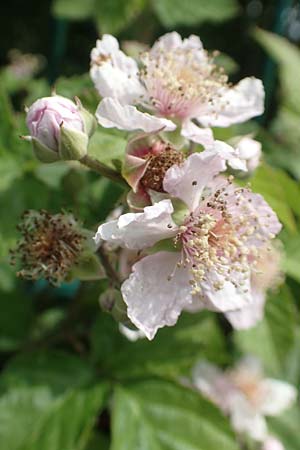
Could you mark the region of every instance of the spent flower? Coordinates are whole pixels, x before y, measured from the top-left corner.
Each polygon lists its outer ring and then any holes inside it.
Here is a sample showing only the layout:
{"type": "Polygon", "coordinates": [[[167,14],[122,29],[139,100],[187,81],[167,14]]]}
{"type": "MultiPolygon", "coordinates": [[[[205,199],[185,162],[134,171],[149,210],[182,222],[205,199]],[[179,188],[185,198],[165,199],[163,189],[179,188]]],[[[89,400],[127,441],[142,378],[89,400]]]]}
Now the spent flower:
{"type": "Polygon", "coordinates": [[[80,227],[78,223],[71,214],[63,213],[52,215],[44,210],[38,211],[30,210],[23,213],[23,218],[17,229],[21,232],[21,238],[18,242],[15,250],[12,251],[12,262],[17,264],[21,267],[18,273],[20,277],[31,280],[35,280],[41,278],[45,279],[54,285],[58,285],[67,278],[72,268],[78,263],[88,244],[87,240],[87,236],[80,227]]]}

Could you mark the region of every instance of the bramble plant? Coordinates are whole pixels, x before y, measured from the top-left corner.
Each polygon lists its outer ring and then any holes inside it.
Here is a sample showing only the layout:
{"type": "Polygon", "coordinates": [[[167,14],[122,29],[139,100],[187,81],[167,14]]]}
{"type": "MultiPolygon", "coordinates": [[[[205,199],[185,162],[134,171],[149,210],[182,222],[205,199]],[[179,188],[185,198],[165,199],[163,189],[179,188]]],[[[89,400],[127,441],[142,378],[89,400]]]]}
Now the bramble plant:
{"type": "MultiPolygon", "coordinates": [[[[30,142],[36,160],[32,162],[38,176],[54,193],[59,185],[65,197],[62,203],[58,196],[47,211],[47,194],[36,192],[37,200],[23,215],[18,226],[19,240],[12,245],[11,260],[18,275],[37,287],[41,281],[56,287],[75,286],[65,315],[57,304],[48,318],[47,312],[33,331],[25,347],[33,351],[32,361],[14,360],[4,374],[3,388],[8,390],[4,402],[9,410],[17,410],[19,402],[26,404],[29,386],[32,391],[32,415],[37,418],[36,440],[7,448],[48,450],[47,433],[55,435],[48,418],[62,422],[64,408],[70,411],[70,421],[78,421],[80,430],[54,444],[52,450],[108,448],[108,433],[112,436],[111,449],[188,450],[237,450],[297,450],[296,446],[284,447],[288,441],[279,421],[290,407],[295,421],[298,417],[296,379],[284,370],[287,365],[280,340],[271,341],[268,320],[272,315],[282,328],[282,340],[291,341],[289,359],[295,360],[299,354],[295,330],[286,335],[286,322],[295,320],[296,314],[288,287],[283,285],[285,273],[291,275],[282,241],[293,228],[300,209],[286,212],[292,201],[272,196],[272,169],[265,161],[260,128],[244,125],[248,120],[263,115],[265,94],[262,80],[247,76],[233,85],[218,61],[219,53],[206,51],[198,35],[183,38],[176,32],[168,32],[134,58],[125,53],[114,36],[105,33],[91,52],[90,79],[93,85],[76,92],[76,85],[70,83],[72,95],[64,96],[59,81],[52,96],[34,98],[26,107],[27,134],[20,130],[23,140],[30,142]],[[54,350],[48,362],[39,348],[49,341],[51,346],[62,342],[79,355],[54,350]],[[50,365],[52,359],[61,368],[53,383],[50,365]],[[273,360],[267,352],[279,342],[278,357],[273,360]],[[15,372],[20,367],[24,379],[18,379],[15,372]],[[17,390],[9,392],[16,379],[17,390]]],[[[287,176],[290,196],[300,191],[292,179],[280,171],[282,181],[287,176]]]]}

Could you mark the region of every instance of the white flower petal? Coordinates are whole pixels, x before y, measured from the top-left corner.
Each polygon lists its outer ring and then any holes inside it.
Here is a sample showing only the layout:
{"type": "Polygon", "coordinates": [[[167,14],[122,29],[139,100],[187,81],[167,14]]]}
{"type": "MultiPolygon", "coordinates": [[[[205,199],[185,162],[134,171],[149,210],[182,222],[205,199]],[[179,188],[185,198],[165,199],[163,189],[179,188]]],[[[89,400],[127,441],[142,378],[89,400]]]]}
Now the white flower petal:
{"type": "Polygon", "coordinates": [[[208,148],[212,146],[214,142],[213,134],[211,129],[209,128],[202,128],[196,125],[191,121],[185,121],[182,126],[181,135],[186,138],[192,141],[202,145],[204,148],[208,148]]]}
{"type": "Polygon", "coordinates": [[[162,36],[155,42],[150,51],[151,56],[158,54],[162,51],[170,51],[182,46],[182,39],[180,35],[176,32],[170,32],[162,36]]]}
{"type": "Polygon", "coordinates": [[[183,308],[191,301],[190,288],[188,280],[188,273],[186,269],[176,267],[180,254],[176,252],[161,252],[145,257],[133,266],[133,271],[129,278],[123,284],[121,290],[124,300],[128,307],[127,312],[128,316],[138,329],[144,332],[148,339],[153,339],[158,329],[167,326],[171,326],[175,324],[183,308]]]}
{"type": "Polygon", "coordinates": [[[256,325],[260,321],[262,320],[264,312],[265,296],[264,292],[255,290],[252,289],[252,302],[251,302],[241,309],[233,311],[227,312],[225,315],[228,321],[231,323],[232,327],[238,330],[248,329],[256,325]]]}
{"type": "Polygon", "coordinates": [[[206,109],[204,113],[196,119],[204,126],[213,126],[226,127],[236,123],[243,122],[251,118],[262,114],[264,110],[264,89],[261,80],[254,78],[245,78],[232,88],[225,89],[219,99],[215,99],[213,105],[206,109]]]}
{"type": "Polygon", "coordinates": [[[217,154],[206,151],[199,153],[195,153],[189,156],[185,162],[180,166],[174,165],[167,171],[163,182],[164,190],[173,196],[179,198],[184,201],[191,210],[193,210],[198,206],[203,189],[221,171],[225,170],[226,166],[225,161],[217,154]]]}
{"type": "Polygon", "coordinates": [[[137,340],[145,338],[145,334],[141,331],[139,330],[135,330],[131,329],[124,325],[120,323],[119,325],[119,329],[120,333],[124,335],[128,340],[132,342],[136,342],[137,340]]]}
{"type": "Polygon", "coordinates": [[[123,105],[116,99],[106,97],[102,100],[98,106],[96,113],[96,117],[100,125],[106,128],[117,128],[121,130],[135,131],[140,130],[149,133],[161,130],[168,131],[173,131],[177,126],[170,120],[153,116],[147,113],[140,112],[136,107],[129,105],[123,105]]]}
{"type": "Polygon", "coordinates": [[[242,433],[244,432],[254,439],[260,441],[264,441],[267,435],[267,425],[264,416],[258,413],[245,398],[241,395],[235,395],[231,400],[231,407],[230,405],[231,412],[230,416],[232,425],[235,430],[242,433]]]}
{"type": "Polygon", "coordinates": [[[98,245],[102,240],[122,246],[133,250],[146,248],[151,246],[160,240],[174,236],[176,233],[177,227],[172,219],[173,207],[170,200],[163,200],[153,205],[144,208],[144,212],[140,213],[128,213],[123,215],[118,219],[100,225],[94,239],[98,245]]]}
{"type": "Polygon", "coordinates": [[[139,97],[145,93],[145,89],[140,82],[138,75],[139,70],[135,60],[125,55],[119,48],[118,42],[112,35],[104,35],[102,39],[97,41],[96,46],[91,53],[91,65],[90,74],[96,88],[102,97],[110,97],[117,98],[123,104],[130,103],[135,103],[139,101],[139,97]]]}
{"type": "Polygon", "coordinates": [[[260,384],[261,396],[265,399],[261,407],[261,412],[266,415],[279,415],[283,411],[291,406],[296,401],[297,395],[297,391],[295,387],[286,382],[278,380],[272,379],[264,379],[260,384]]]}
{"type": "Polygon", "coordinates": [[[261,450],[285,450],[285,446],[284,448],[283,443],[273,436],[266,436],[268,437],[264,440],[263,445],[261,450]]]}
{"type": "Polygon", "coordinates": [[[262,146],[260,142],[255,140],[248,136],[245,136],[239,141],[236,147],[238,154],[240,159],[245,161],[247,168],[248,172],[253,172],[257,167],[259,165],[262,152],[261,148],[262,146]]]}
{"type": "Polygon", "coordinates": [[[201,361],[197,363],[193,369],[192,376],[193,384],[202,394],[208,398],[217,405],[226,413],[228,406],[227,398],[230,393],[232,387],[227,378],[219,369],[218,367],[206,361],[201,361]]]}
{"type": "Polygon", "coordinates": [[[206,308],[213,311],[226,312],[242,308],[250,304],[252,300],[250,289],[250,278],[249,274],[243,274],[236,272],[232,272],[231,275],[232,282],[225,280],[219,273],[211,271],[206,274],[206,279],[201,282],[201,297],[206,308]],[[224,286],[217,290],[214,286],[220,283],[224,286]],[[243,284],[240,288],[241,277],[243,277],[243,284]]]}
{"type": "Polygon", "coordinates": [[[239,155],[238,151],[228,144],[222,141],[217,140],[213,142],[213,143],[207,150],[213,154],[219,155],[222,159],[226,160],[227,163],[234,169],[243,171],[247,171],[247,167],[245,161],[242,160],[239,156],[239,155]]]}

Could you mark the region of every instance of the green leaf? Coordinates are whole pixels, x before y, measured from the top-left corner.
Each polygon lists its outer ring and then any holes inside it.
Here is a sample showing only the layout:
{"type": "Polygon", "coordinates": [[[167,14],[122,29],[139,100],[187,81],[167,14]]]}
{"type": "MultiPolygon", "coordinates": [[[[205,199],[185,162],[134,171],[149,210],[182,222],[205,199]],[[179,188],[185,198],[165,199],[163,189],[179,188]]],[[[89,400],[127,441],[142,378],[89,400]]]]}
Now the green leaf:
{"type": "Polygon", "coordinates": [[[286,411],[278,417],[273,417],[268,419],[268,423],[270,432],[280,439],[284,446],[288,450],[300,450],[299,430],[300,416],[300,411],[299,406],[296,406],[286,411]]]}
{"type": "Polygon", "coordinates": [[[39,164],[35,170],[35,176],[44,183],[51,188],[56,189],[60,187],[60,184],[63,178],[70,170],[70,166],[65,162],[57,162],[50,164],[39,164]]]}
{"type": "Polygon", "coordinates": [[[114,397],[112,423],[112,450],[207,450],[211,449],[234,450],[238,448],[234,436],[229,427],[227,421],[215,407],[196,392],[163,380],[149,380],[134,383],[125,387],[117,387],[114,397]]]}
{"type": "Polygon", "coordinates": [[[251,181],[251,187],[253,191],[261,194],[277,214],[281,222],[292,232],[296,232],[296,223],[293,214],[294,211],[298,216],[300,211],[299,205],[296,205],[295,199],[295,195],[299,196],[300,193],[298,185],[282,171],[279,169],[272,168],[266,165],[261,165],[256,171],[251,181]]]}
{"type": "Polygon", "coordinates": [[[286,274],[297,281],[300,282],[300,236],[294,237],[290,237],[292,236],[287,235],[285,239],[285,250],[283,262],[283,268],[286,274]]]}
{"type": "Polygon", "coordinates": [[[91,366],[85,361],[79,357],[63,351],[57,351],[46,350],[29,353],[21,353],[9,361],[2,373],[1,382],[1,388],[6,389],[17,387],[47,386],[55,394],[63,393],[64,391],[88,385],[92,380],[94,375],[91,366]]]}
{"type": "Polygon", "coordinates": [[[58,398],[53,398],[47,388],[33,388],[13,389],[4,395],[0,401],[0,447],[6,450],[82,450],[88,441],[96,418],[104,404],[108,387],[103,384],[84,391],[74,391],[58,398]]]}
{"type": "Polygon", "coordinates": [[[17,349],[28,336],[33,317],[33,311],[31,298],[26,297],[21,291],[17,290],[10,293],[2,292],[0,290],[0,350],[5,351],[12,351],[17,349]]]}
{"type": "Polygon", "coordinates": [[[115,164],[114,160],[118,160],[122,165],[125,154],[125,150],[127,142],[123,135],[110,133],[101,129],[98,126],[98,128],[92,137],[89,144],[88,150],[88,154],[96,159],[102,163],[114,169],[115,169],[115,164]]]}
{"type": "Polygon", "coordinates": [[[191,0],[187,1],[177,0],[152,0],[153,7],[158,17],[163,25],[168,28],[178,25],[185,25],[189,26],[208,21],[213,22],[219,22],[230,19],[238,13],[238,3],[234,0],[212,0],[208,2],[205,0],[191,0]]]}
{"type": "Polygon", "coordinates": [[[300,62],[300,53],[299,49],[285,38],[263,30],[257,29],[254,33],[255,38],[279,65],[279,72],[281,84],[282,95],[282,99],[285,105],[289,107],[296,112],[300,114],[300,86],[299,82],[300,62]]]}
{"type": "Polygon", "coordinates": [[[284,376],[286,367],[289,359],[289,354],[293,351],[296,337],[295,332],[295,325],[297,322],[296,312],[291,295],[287,287],[283,287],[277,295],[272,295],[266,303],[264,319],[255,327],[248,330],[240,331],[236,331],[234,335],[234,339],[238,347],[245,353],[249,353],[254,355],[261,359],[269,373],[275,376],[284,376]]]}
{"type": "Polygon", "coordinates": [[[160,330],[154,340],[150,342],[146,338],[133,342],[128,341],[118,330],[118,326],[110,316],[102,313],[96,322],[92,331],[92,357],[94,362],[101,367],[102,371],[119,379],[125,379],[149,374],[170,377],[176,379],[182,375],[187,375],[196,361],[203,356],[213,361],[224,363],[228,360],[224,339],[216,323],[215,318],[212,314],[202,312],[198,314],[183,314],[176,326],[160,330]]]}
{"type": "Polygon", "coordinates": [[[93,12],[95,0],[54,0],[52,7],[52,11],[55,16],[66,19],[75,20],[83,20],[91,16],[93,12]]]}
{"type": "Polygon", "coordinates": [[[96,0],[95,13],[97,26],[100,33],[118,33],[129,25],[135,18],[143,9],[145,5],[145,0],[96,0]]]}

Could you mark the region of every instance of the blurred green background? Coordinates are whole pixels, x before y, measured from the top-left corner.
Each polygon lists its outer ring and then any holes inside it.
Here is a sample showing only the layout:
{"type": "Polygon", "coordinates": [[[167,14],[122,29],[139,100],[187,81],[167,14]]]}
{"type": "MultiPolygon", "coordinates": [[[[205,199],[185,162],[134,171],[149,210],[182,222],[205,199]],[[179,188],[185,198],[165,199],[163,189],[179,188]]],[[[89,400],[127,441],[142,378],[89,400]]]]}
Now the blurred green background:
{"type": "MultiPolygon", "coordinates": [[[[0,449],[7,450],[90,450],[111,448],[115,450],[197,450],[237,449],[237,444],[227,422],[215,408],[197,394],[176,384],[179,377],[186,376],[197,359],[204,357],[222,366],[230,364],[243,353],[250,352],[262,358],[267,374],[300,384],[300,328],[299,324],[300,266],[300,76],[300,1],[222,0],[34,0],[28,1],[12,0],[1,3],[0,34],[0,264],[0,449]],[[224,320],[211,313],[183,316],[177,326],[160,332],[154,342],[139,341],[132,344],[119,334],[118,326],[109,315],[100,311],[98,297],[107,287],[106,282],[82,283],[74,282],[55,289],[44,282],[31,283],[17,279],[9,261],[9,249],[13,247],[18,235],[16,227],[23,210],[44,208],[54,213],[64,208],[72,210],[85,226],[94,229],[107,215],[123,194],[120,187],[72,163],[41,164],[33,158],[30,146],[19,139],[19,135],[26,134],[24,107],[40,97],[49,95],[54,84],[58,93],[70,97],[77,96],[94,113],[98,100],[88,75],[90,51],[100,33],[111,33],[117,36],[128,52],[135,50],[134,40],[150,46],[158,36],[173,29],[184,35],[198,34],[208,50],[221,50],[219,62],[224,65],[233,82],[245,76],[254,75],[263,79],[266,90],[266,113],[255,121],[216,132],[217,138],[224,139],[252,131],[263,144],[264,162],[252,179],[253,190],[263,194],[285,225],[281,237],[285,247],[284,267],[286,282],[267,304],[265,319],[254,329],[244,332],[233,332],[224,320]]],[[[109,165],[113,158],[122,158],[126,142],[124,135],[99,128],[91,145],[93,151],[101,151],[102,161],[109,165]]],[[[282,418],[270,421],[270,426],[290,450],[300,449],[299,426],[300,411],[297,406],[282,418]]]]}

